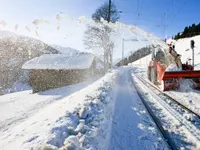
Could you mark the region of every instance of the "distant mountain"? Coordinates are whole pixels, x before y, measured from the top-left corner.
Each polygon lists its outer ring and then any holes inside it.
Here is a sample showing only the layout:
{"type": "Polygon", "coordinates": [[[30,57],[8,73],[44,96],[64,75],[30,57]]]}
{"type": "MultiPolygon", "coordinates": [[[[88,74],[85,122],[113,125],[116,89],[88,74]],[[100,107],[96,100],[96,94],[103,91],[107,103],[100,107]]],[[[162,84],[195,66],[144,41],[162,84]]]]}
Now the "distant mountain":
{"type": "Polygon", "coordinates": [[[1,90],[12,87],[13,84],[17,81],[21,80],[23,77],[23,72],[21,68],[24,63],[29,60],[35,57],[37,57],[44,54],[56,54],[60,53],[59,51],[55,49],[43,42],[39,40],[32,38],[18,35],[11,32],[4,31],[0,31],[0,92],[1,94],[1,90]]]}
{"type": "Polygon", "coordinates": [[[77,50],[69,47],[64,47],[54,44],[52,45],[50,45],[61,53],[66,55],[73,56],[81,52],[77,50]]]}

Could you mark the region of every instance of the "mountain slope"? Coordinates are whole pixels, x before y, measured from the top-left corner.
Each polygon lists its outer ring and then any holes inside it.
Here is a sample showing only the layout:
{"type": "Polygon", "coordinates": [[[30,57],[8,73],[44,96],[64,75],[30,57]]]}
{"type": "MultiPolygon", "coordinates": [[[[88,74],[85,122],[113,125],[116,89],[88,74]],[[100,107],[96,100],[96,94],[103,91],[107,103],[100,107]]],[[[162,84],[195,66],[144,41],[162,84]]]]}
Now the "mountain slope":
{"type": "Polygon", "coordinates": [[[64,47],[54,44],[52,45],[50,45],[61,53],[69,56],[73,56],[80,52],[80,51],[77,50],[69,47],[64,47]]]}
{"type": "MultiPolygon", "coordinates": [[[[41,41],[36,39],[23,36],[19,36],[18,35],[14,36],[5,36],[1,38],[0,39],[0,92],[1,94],[1,90],[12,87],[12,86],[16,81],[23,80],[23,73],[21,68],[24,63],[29,60],[35,57],[39,56],[43,54],[56,54],[60,53],[60,52],[48,45],[41,41]]],[[[11,35],[9,31],[7,35],[11,35]]],[[[6,31],[3,32],[6,34],[6,31]]]]}

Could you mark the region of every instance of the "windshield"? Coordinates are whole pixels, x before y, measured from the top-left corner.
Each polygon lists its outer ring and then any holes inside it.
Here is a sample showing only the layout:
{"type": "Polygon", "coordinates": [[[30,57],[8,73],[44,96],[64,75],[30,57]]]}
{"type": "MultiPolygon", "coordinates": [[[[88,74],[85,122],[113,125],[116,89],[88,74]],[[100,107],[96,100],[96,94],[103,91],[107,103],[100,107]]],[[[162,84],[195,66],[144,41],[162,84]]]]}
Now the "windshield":
{"type": "Polygon", "coordinates": [[[9,0],[5,1],[0,0],[0,134],[0,149],[89,149],[178,149],[198,149],[200,137],[199,115],[200,109],[199,96],[200,83],[199,60],[200,44],[199,1],[182,0],[178,1],[172,0],[100,0],[41,0],[9,0]],[[165,97],[167,93],[169,97],[165,97]]]}

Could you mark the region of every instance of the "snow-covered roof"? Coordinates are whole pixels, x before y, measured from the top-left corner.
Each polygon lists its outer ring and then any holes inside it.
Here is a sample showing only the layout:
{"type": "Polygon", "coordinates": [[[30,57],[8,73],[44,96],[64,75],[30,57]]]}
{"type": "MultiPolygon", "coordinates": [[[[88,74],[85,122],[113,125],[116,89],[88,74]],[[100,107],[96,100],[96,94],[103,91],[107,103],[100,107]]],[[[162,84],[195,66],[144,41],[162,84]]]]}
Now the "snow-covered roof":
{"type": "Polygon", "coordinates": [[[87,53],[80,53],[76,55],[72,57],[71,57],[67,55],[59,54],[46,54],[39,57],[37,57],[31,60],[26,62],[22,67],[24,69],[61,69],[68,69],[66,70],[73,69],[85,69],[90,68],[95,57],[94,56],[94,55],[87,53]]]}

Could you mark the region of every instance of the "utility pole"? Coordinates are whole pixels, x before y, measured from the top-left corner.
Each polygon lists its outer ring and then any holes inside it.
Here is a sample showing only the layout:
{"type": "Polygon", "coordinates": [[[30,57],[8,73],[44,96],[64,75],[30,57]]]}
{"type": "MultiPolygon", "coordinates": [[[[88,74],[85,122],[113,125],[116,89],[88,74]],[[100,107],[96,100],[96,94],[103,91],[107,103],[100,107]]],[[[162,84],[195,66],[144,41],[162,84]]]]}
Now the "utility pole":
{"type": "Polygon", "coordinates": [[[190,45],[191,43],[190,47],[191,45],[192,53],[192,61],[193,59],[192,63],[193,67],[194,67],[194,50],[195,44],[194,40],[191,40],[190,45]]]}
{"type": "Polygon", "coordinates": [[[111,19],[111,0],[109,0],[109,6],[108,17],[108,21],[107,19],[108,23],[109,23],[111,19]]]}
{"type": "Polygon", "coordinates": [[[165,38],[167,41],[167,12],[165,15],[165,38]]]}
{"type": "MultiPolygon", "coordinates": [[[[108,60],[108,53],[105,49],[104,52],[104,71],[106,72],[109,67],[108,60]]],[[[111,18],[111,0],[109,0],[108,13],[107,19],[108,23],[110,22],[111,18]]]]}
{"type": "Polygon", "coordinates": [[[162,29],[163,26],[164,32],[165,39],[167,39],[167,30],[168,26],[167,21],[167,13],[164,14],[164,19],[159,26],[158,24],[157,27],[160,27],[162,29]],[[162,23],[163,21],[163,25],[162,23]]]}
{"type": "Polygon", "coordinates": [[[193,62],[192,63],[194,68],[194,48],[192,48],[192,58],[193,62]]]}
{"type": "Polygon", "coordinates": [[[135,42],[140,40],[136,39],[126,39],[122,38],[122,58],[123,66],[125,61],[124,60],[124,42],[126,41],[130,41],[135,42]]]}
{"type": "Polygon", "coordinates": [[[124,64],[124,38],[122,38],[122,60],[124,64]]]}

